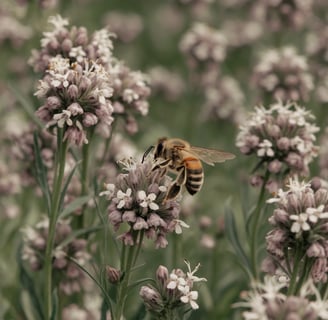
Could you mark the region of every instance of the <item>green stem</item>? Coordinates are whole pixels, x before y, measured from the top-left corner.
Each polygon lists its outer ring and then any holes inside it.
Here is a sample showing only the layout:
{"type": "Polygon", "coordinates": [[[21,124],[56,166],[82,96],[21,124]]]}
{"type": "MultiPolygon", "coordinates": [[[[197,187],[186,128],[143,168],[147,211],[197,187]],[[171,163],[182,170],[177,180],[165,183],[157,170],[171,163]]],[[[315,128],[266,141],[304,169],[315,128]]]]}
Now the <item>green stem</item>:
{"type": "MultiPolygon", "coordinates": [[[[81,185],[82,187],[81,192],[81,196],[87,195],[88,191],[89,180],[88,177],[89,160],[90,158],[89,153],[89,149],[90,141],[88,144],[84,144],[82,148],[82,160],[81,181],[81,185]]],[[[85,203],[82,207],[81,213],[78,217],[77,227],[81,230],[84,226],[85,222],[85,211],[87,206],[85,203]]]]}
{"type": "Polygon", "coordinates": [[[296,288],[295,293],[298,294],[303,284],[306,283],[306,282],[309,277],[310,272],[312,268],[314,260],[306,256],[305,256],[304,260],[305,260],[303,265],[302,274],[301,274],[298,282],[296,288]]]}
{"type": "Polygon", "coordinates": [[[120,320],[123,316],[124,308],[126,300],[128,293],[128,289],[131,272],[137,260],[140,250],[142,244],[143,232],[133,231],[133,238],[135,245],[127,247],[123,245],[122,253],[127,253],[126,254],[122,254],[121,259],[121,268],[124,272],[124,276],[122,281],[119,286],[118,295],[114,320],[120,320]]]}
{"type": "Polygon", "coordinates": [[[178,234],[174,233],[172,233],[172,251],[171,262],[171,266],[172,268],[176,268],[178,262],[178,258],[180,255],[181,248],[181,244],[178,238],[179,236],[178,234]]]}
{"type": "Polygon", "coordinates": [[[265,192],[265,187],[271,173],[267,170],[264,177],[262,185],[256,208],[254,212],[253,217],[252,232],[250,242],[250,248],[252,271],[254,279],[258,279],[258,265],[257,261],[258,247],[257,245],[259,229],[261,222],[261,215],[265,192]]]}
{"type": "Polygon", "coordinates": [[[292,274],[289,285],[287,294],[288,296],[293,295],[296,293],[297,281],[298,279],[299,269],[303,255],[300,244],[298,245],[296,249],[295,257],[294,261],[292,274]]]}
{"type": "Polygon", "coordinates": [[[60,201],[61,189],[64,177],[65,161],[66,160],[67,146],[68,146],[67,141],[62,141],[63,134],[62,130],[59,130],[57,138],[57,145],[58,155],[56,158],[55,168],[55,172],[51,202],[51,205],[49,217],[49,227],[47,243],[44,263],[45,267],[45,300],[45,315],[46,319],[50,318],[52,310],[52,253],[54,244],[56,225],[60,209],[60,201]]]}

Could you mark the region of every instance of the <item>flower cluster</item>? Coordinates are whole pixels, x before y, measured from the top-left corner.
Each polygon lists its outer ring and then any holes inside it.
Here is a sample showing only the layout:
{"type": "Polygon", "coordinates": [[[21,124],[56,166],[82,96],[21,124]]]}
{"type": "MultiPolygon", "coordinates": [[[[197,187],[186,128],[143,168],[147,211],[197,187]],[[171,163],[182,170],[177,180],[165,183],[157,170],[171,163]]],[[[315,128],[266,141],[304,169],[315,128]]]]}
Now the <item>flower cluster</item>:
{"type": "MultiPolygon", "coordinates": [[[[87,243],[85,239],[73,239],[67,243],[67,237],[72,233],[72,229],[68,220],[58,220],[56,227],[55,242],[52,254],[53,259],[52,264],[55,274],[61,275],[60,280],[59,287],[65,294],[70,295],[81,290],[89,285],[89,280],[85,273],[73,262],[69,258],[73,258],[79,265],[84,266],[87,264],[91,257],[86,250],[87,243]]],[[[49,227],[49,219],[45,217],[33,227],[26,227],[23,231],[23,240],[22,259],[27,261],[33,271],[37,271],[42,269],[44,265],[44,257],[46,249],[49,227]]]]}
{"type": "Polygon", "coordinates": [[[74,26],[70,29],[67,28],[69,21],[58,15],[56,16],[51,16],[48,21],[52,25],[52,29],[48,32],[44,32],[44,37],[41,41],[41,50],[32,50],[32,56],[29,61],[30,65],[33,65],[34,71],[44,73],[48,68],[51,59],[59,55],[63,58],[69,59],[69,64],[76,62],[81,63],[92,60],[105,66],[111,63],[112,57],[113,44],[111,38],[113,35],[109,33],[105,28],[94,32],[89,38],[88,31],[83,27],[76,27],[74,26]]]}
{"type": "Polygon", "coordinates": [[[308,64],[305,57],[297,54],[295,48],[291,47],[284,47],[280,49],[272,49],[264,53],[261,58],[259,63],[255,67],[253,73],[253,80],[255,85],[262,90],[262,95],[272,97],[285,101],[292,100],[296,101],[300,100],[307,101],[313,88],[313,80],[309,70],[308,64]]]}
{"type": "Polygon", "coordinates": [[[192,69],[202,67],[206,69],[210,69],[214,64],[216,65],[221,62],[225,59],[226,55],[227,40],[223,33],[218,30],[212,28],[202,23],[195,23],[192,27],[183,37],[180,43],[180,50],[185,54],[192,69]]]}
{"type": "Polygon", "coordinates": [[[40,82],[36,95],[40,98],[45,99],[45,104],[37,110],[37,115],[50,127],[65,127],[65,138],[79,146],[88,142],[87,131],[95,129],[105,138],[109,136],[113,119],[113,114],[124,117],[126,129],[129,133],[135,133],[138,129],[134,114],[140,114],[144,117],[148,112],[149,105],[147,100],[150,95],[150,89],[145,75],[138,71],[131,70],[120,61],[113,56],[112,34],[105,29],[97,30],[89,37],[87,31],[84,27],[67,29],[68,21],[59,16],[50,17],[49,21],[53,26],[52,30],[44,33],[44,37],[41,41],[41,50],[35,50],[29,63],[34,66],[34,70],[44,73],[44,77],[40,82]]]}
{"type": "Polygon", "coordinates": [[[260,165],[263,165],[272,174],[281,175],[292,174],[307,175],[309,170],[308,165],[318,153],[318,150],[314,143],[316,139],[314,134],[320,129],[312,123],[313,115],[302,107],[295,103],[286,103],[278,102],[273,104],[267,109],[263,107],[256,107],[255,111],[251,114],[245,125],[242,125],[236,139],[236,145],[240,148],[241,152],[247,155],[255,154],[260,160],[260,165]]]}
{"type": "Polygon", "coordinates": [[[312,33],[309,34],[306,39],[306,51],[307,55],[317,63],[319,63],[319,67],[323,65],[327,67],[328,65],[328,27],[325,23],[324,25],[319,24],[312,33]]]}
{"type": "Polygon", "coordinates": [[[143,28],[143,22],[142,18],[138,15],[134,13],[126,13],[118,11],[112,11],[105,15],[104,21],[107,26],[108,24],[108,29],[115,34],[116,34],[117,38],[123,42],[127,43],[132,41],[142,32],[143,28]]]}
{"type": "Polygon", "coordinates": [[[246,307],[248,310],[243,312],[243,319],[248,320],[272,320],[287,319],[310,320],[323,320],[328,319],[328,303],[321,298],[320,294],[313,284],[312,282],[308,282],[301,288],[299,296],[288,296],[284,293],[285,285],[278,282],[273,277],[266,276],[263,283],[255,283],[251,291],[245,293],[244,296],[245,302],[237,303],[236,306],[246,307]]]}
{"type": "Polygon", "coordinates": [[[202,112],[203,113],[202,117],[206,119],[228,119],[235,123],[241,123],[244,116],[244,113],[242,107],[244,99],[244,95],[237,81],[231,77],[225,77],[218,79],[205,88],[205,101],[202,112]]]}
{"type": "Polygon", "coordinates": [[[101,193],[101,195],[106,195],[111,202],[108,208],[109,220],[116,230],[123,224],[127,224],[131,228],[120,237],[126,245],[134,245],[135,241],[133,235],[136,231],[144,231],[146,236],[151,239],[155,240],[156,246],[163,248],[167,246],[166,234],[175,231],[180,234],[182,226],[186,224],[179,220],[179,214],[180,208],[178,202],[175,200],[164,201],[170,180],[167,176],[163,175],[161,170],[152,170],[153,163],[150,160],[140,164],[131,160],[127,168],[128,172],[117,176],[115,184],[107,184],[107,190],[101,193]]]}
{"type": "Polygon", "coordinates": [[[161,94],[168,101],[175,101],[182,95],[185,90],[185,84],[183,80],[179,75],[179,74],[168,70],[161,66],[156,66],[149,70],[150,82],[153,94],[161,94]]]}
{"type": "Polygon", "coordinates": [[[87,132],[88,128],[96,128],[98,132],[105,137],[109,137],[111,130],[113,108],[110,99],[113,93],[112,84],[112,79],[101,65],[94,63],[87,64],[83,67],[76,63],[70,64],[69,60],[58,56],[51,59],[49,67],[46,71],[46,76],[39,82],[38,91],[34,94],[39,98],[43,98],[46,102],[36,112],[40,119],[45,122],[47,128],[65,128],[65,134],[64,139],[77,145],[88,143],[87,132]]]}
{"type": "Polygon", "coordinates": [[[145,116],[148,114],[149,104],[147,100],[149,97],[151,92],[146,75],[138,71],[133,71],[122,62],[121,61],[117,61],[112,64],[109,72],[114,79],[113,84],[113,97],[112,97],[114,112],[115,115],[120,116],[125,120],[125,128],[128,133],[133,134],[138,130],[135,114],[139,114],[145,116]]]}
{"type": "Polygon", "coordinates": [[[198,297],[198,291],[193,290],[194,283],[206,281],[206,278],[200,278],[195,275],[199,268],[200,264],[197,265],[194,270],[191,270],[190,263],[186,260],[185,262],[188,268],[187,274],[180,269],[175,269],[169,274],[168,269],[163,266],[159,266],[156,273],[156,287],[149,285],[141,287],[140,295],[148,311],[153,315],[160,318],[168,314],[172,314],[172,309],[178,310],[188,304],[189,304],[192,309],[198,309],[199,307],[196,301],[198,297]]]}
{"type": "Polygon", "coordinates": [[[23,25],[19,20],[10,13],[6,5],[0,5],[0,44],[4,44],[7,40],[11,42],[12,46],[17,47],[21,46],[23,43],[32,37],[33,33],[32,29],[28,26],[23,25]]]}
{"type": "Polygon", "coordinates": [[[255,2],[254,6],[255,10],[255,17],[266,24],[270,31],[278,32],[287,28],[295,30],[300,29],[306,23],[310,16],[312,10],[313,0],[280,0],[276,1],[268,0],[260,0],[255,2]]]}
{"type": "Polygon", "coordinates": [[[265,261],[265,271],[273,273],[281,266],[285,268],[287,275],[290,276],[290,272],[289,268],[294,265],[297,254],[301,251],[302,263],[306,264],[306,260],[312,260],[311,276],[314,282],[327,282],[328,258],[328,238],[327,234],[328,220],[328,190],[322,187],[316,183],[312,185],[309,183],[300,182],[296,179],[290,179],[285,192],[281,188],[276,197],[268,200],[267,203],[276,203],[276,208],[269,220],[274,228],[266,235],[267,250],[270,256],[265,261]]]}

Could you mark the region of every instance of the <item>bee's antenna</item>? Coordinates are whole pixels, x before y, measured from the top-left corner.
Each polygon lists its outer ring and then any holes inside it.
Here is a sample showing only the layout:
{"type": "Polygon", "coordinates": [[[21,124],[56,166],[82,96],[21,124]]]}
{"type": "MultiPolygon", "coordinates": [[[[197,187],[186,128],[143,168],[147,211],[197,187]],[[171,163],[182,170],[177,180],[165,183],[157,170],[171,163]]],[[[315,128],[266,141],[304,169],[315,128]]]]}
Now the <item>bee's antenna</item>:
{"type": "Polygon", "coordinates": [[[143,163],[145,159],[148,155],[148,154],[156,147],[152,145],[152,146],[149,147],[145,152],[142,158],[142,163],[143,163]]]}

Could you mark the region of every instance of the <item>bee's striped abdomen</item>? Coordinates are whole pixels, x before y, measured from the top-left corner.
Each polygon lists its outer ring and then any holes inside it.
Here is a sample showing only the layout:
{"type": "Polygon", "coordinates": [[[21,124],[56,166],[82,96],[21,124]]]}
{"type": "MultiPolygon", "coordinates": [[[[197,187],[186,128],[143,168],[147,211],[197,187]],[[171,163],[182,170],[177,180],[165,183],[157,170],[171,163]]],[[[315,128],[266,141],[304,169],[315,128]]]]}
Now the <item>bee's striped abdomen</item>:
{"type": "Polygon", "coordinates": [[[196,193],[200,190],[203,183],[203,179],[204,177],[202,165],[199,159],[193,157],[189,157],[184,159],[184,161],[186,169],[186,183],[185,185],[188,192],[192,195],[196,193]]]}

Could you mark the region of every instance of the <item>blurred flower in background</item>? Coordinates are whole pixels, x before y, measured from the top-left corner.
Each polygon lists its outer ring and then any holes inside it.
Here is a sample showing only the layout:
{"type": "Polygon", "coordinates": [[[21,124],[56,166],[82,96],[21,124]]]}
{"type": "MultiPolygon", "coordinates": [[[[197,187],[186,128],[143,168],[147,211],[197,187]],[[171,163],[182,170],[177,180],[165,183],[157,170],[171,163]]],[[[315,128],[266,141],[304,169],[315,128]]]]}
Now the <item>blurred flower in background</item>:
{"type": "Polygon", "coordinates": [[[309,67],[305,56],[297,55],[296,48],[290,47],[284,47],[280,49],[271,49],[264,53],[255,67],[252,75],[255,86],[260,90],[260,94],[264,101],[269,98],[274,99],[279,99],[285,102],[290,101],[308,101],[312,90],[313,90],[313,78],[309,71],[309,67]]]}
{"type": "MultiPolygon", "coordinates": [[[[74,293],[79,293],[93,285],[86,273],[77,265],[86,266],[91,258],[90,254],[86,251],[88,242],[84,239],[73,238],[67,241],[68,236],[72,233],[72,228],[69,220],[58,220],[56,227],[55,243],[52,255],[53,259],[52,264],[54,272],[58,276],[59,282],[59,287],[62,292],[67,295],[71,295],[74,293]],[[71,261],[72,258],[76,263],[71,261]]],[[[23,234],[23,238],[22,259],[25,260],[33,271],[41,270],[44,266],[44,258],[46,250],[47,241],[49,226],[49,219],[46,216],[33,227],[26,227],[22,230],[23,234]]]]}
{"type": "MultiPolygon", "coordinates": [[[[314,117],[312,113],[296,103],[288,103],[276,102],[267,109],[263,107],[256,107],[254,112],[251,113],[245,124],[241,125],[236,141],[236,145],[243,154],[249,155],[254,154],[258,157],[259,161],[256,169],[263,168],[271,173],[271,179],[275,176],[274,180],[281,181],[288,175],[296,174],[302,176],[307,176],[309,173],[309,165],[318,154],[318,147],[314,145],[316,138],[314,134],[318,132],[320,128],[313,124],[314,117]]],[[[274,192],[278,190],[270,190],[274,192]]]]}
{"type": "Polygon", "coordinates": [[[267,276],[264,280],[264,283],[254,283],[251,291],[243,293],[243,298],[247,301],[238,303],[235,305],[247,308],[249,310],[242,312],[243,319],[248,320],[256,320],[273,319],[271,320],[288,319],[311,320],[327,319],[328,309],[328,303],[321,297],[319,292],[311,282],[306,283],[301,289],[301,292],[299,296],[289,296],[284,293],[285,284],[278,283],[275,278],[267,276]]]}

